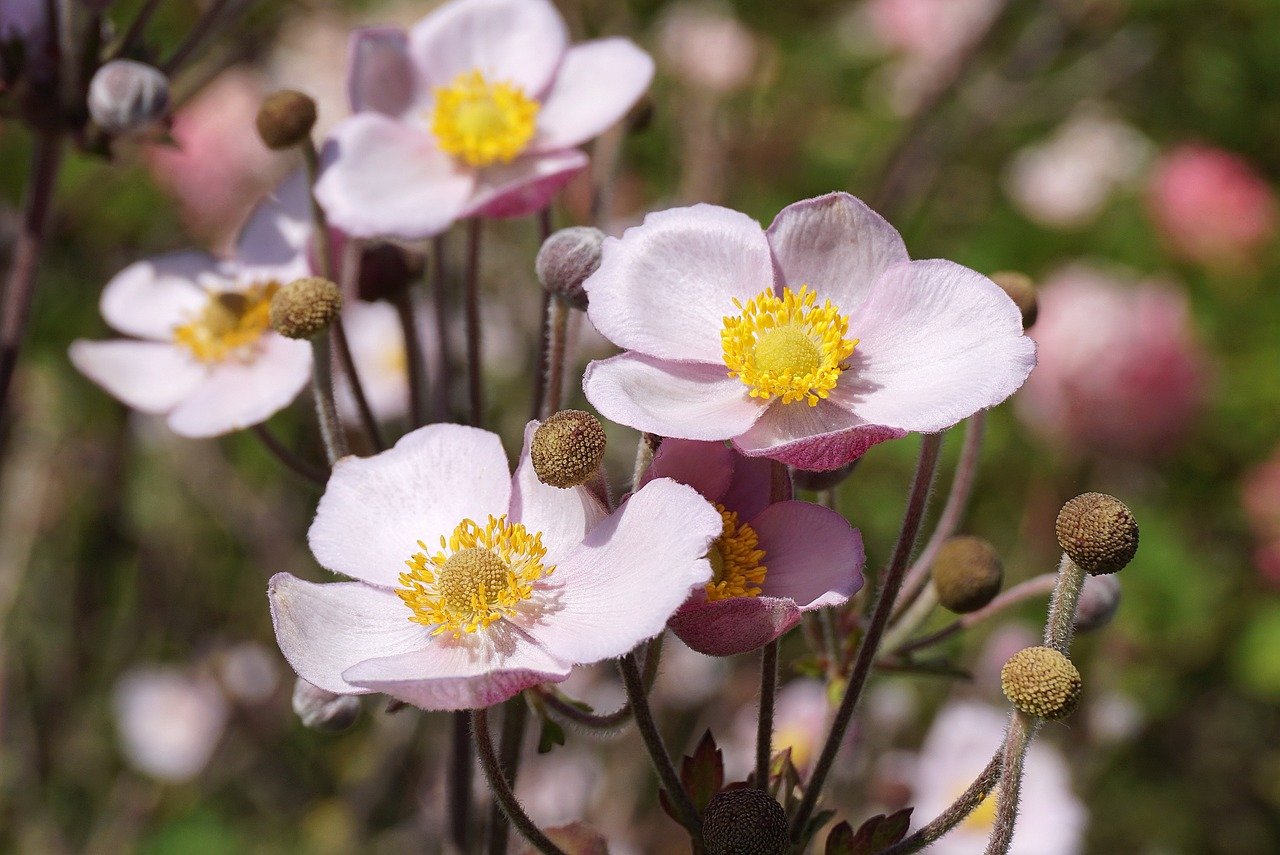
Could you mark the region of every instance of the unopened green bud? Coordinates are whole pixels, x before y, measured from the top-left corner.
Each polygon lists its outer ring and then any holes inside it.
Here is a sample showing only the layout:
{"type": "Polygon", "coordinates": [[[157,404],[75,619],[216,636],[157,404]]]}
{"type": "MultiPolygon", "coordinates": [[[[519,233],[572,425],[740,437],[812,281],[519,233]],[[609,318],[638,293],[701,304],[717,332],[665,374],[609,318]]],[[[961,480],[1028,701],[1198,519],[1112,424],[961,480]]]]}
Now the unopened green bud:
{"type": "Polygon", "coordinates": [[[970,536],[957,536],[949,539],[943,544],[932,567],[932,579],[940,603],[950,611],[961,614],[972,612],[984,607],[999,593],[1003,580],[1003,565],[995,548],[986,539],[970,536]]]}

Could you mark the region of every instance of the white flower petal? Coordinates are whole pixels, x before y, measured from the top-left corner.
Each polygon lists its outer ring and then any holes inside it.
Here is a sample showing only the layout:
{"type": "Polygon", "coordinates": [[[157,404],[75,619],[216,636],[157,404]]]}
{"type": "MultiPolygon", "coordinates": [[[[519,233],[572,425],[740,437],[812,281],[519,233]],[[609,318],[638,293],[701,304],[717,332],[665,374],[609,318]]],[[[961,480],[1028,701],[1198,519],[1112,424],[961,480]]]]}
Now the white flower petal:
{"type": "Polygon", "coordinates": [[[545,208],[560,189],[589,163],[587,155],[575,149],[553,153],[521,157],[508,164],[496,164],[478,171],[473,196],[460,216],[468,217],[505,218],[527,216],[545,208]]]}
{"type": "Polygon", "coordinates": [[[228,360],[211,366],[205,381],[198,386],[169,415],[168,424],[174,432],[184,436],[199,438],[219,435],[260,424],[290,404],[306,384],[311,370],[310,343],[289,339],[268,331],[259,342],[261,350],[250,362],[228,360]]]}
{"type": "Polygon", "coordinates": [[[283,181],[274,191],[255,207],[237,239],[235,267],[237,281],[248,284],[275,281],[283,284],[307,275],[310,271],[308,259],[308,245],[313,232],[307,175],[300,169],[283,181]]]}
{"type": "Polygon", "coordinates": [[[538,133],[532,145],[534,151],[550,151],[576,146],[602,133],[623,117],[647,89],[653,77],[654,65],[652,58],[627,38],[608,38],[572,46],[566,53],[538,116],[538,133]]]}
{"type": "Polygon", "coordinates": [[[139,261],[127,267],[108,282],[101,295],[100,308],[105,321],[119,332],[140,338],[162,341],[171,341],[174,328],[197,316],[207,303],[208,290],[230,288],[230,274],[225,265],[206,253],[189,251],[172,253],[139,261]]]}
{"type": "Polygon", "coordinates": [[[369,27],[358,29],[352,33],[349,46],[347,82],[348,97],[353,112],[371,111],[399,117],[415,105],[420,105],[426,94],[421,89],[416,68],[408,55],[408,34],[396,27],[369,27]]]}
{"type": "Polygon", "coordinates": [[[564,489],[544,484],[538,479],[529,456],[530,444],[540,422],[532,421],[526,425],[522,451],[512,485],[511,510],[511,521],[523,523],[530,533],[540,533],[547,553],[543,563],[554,565],[580,544],[587,533],[607,515],[607,511],[596,497],[582,486],[564,489]]]}
{"type": "Polygon", "coordinates": [[[161,342],[122,340],[95,342],[79,340],[72,343],[69,352],[71,362],[80,372],[131,408],[146,413],[164,413],[176,406],[206,378],[206,368],[176,345],[161,342]]]}

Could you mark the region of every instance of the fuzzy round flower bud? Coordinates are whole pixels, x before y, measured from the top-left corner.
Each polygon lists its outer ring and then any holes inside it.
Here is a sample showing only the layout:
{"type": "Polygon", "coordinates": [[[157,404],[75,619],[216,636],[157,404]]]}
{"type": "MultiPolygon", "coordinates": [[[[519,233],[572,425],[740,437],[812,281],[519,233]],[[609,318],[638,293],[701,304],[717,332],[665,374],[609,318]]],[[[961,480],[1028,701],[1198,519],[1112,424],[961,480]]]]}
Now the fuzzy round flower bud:
{"type": "Polygon", "coordinates": [[[574,308],[585,311],[587,307],[587,296],[582,284],[600,266],[601,252],[604,235],[600,230],[592,227],[571,227],[554,232],[542,245],[536,258],[535,269],[539,281],[549,293],[560,298],[574,308]]]}
{"type": "Polygon", "coordinates": [[[1139,530],[1131,511],[1119,500],[1106,494],[1090,492],[1078,496],[1065,504],[1058,515],[1055,528],[1060,547],[1076,565],[1091,575],[1110,574],[1121,570],[1132,560],[1138,548],[1139,530]]]}
{"type": "Polygon", "coordinates": [[[1017,709],[1026,714],[1052,720],[1066,717],[1075,709],[1081,692],[1082,683],[1080,674],[1070,659],[1055,649],[1041,646],[1025,648],[1012,656],[1001,669],[1001,686],[1004,693],[1017,709]]]}
{"type": "Polygon", "coordinates": [[[999,593],[1003,580],[1003,567],[1000,557],[992,545],[984,539],[971,536],[957,536],[947,540],[940,549],[932,567],[932,580],[940,603],[950,611],[961,614],[972,612],[984,607],[999,593]]]}
{"type": "Polygon", "coordinates": [[[292,697],[292,708],[305,727],[324,732],[340,732],[352,726],[360,716],[361,706],[359,697],[351,695],[339,695],[326,691],[300,678],[296,681],[292,697]]]}
{"type": "Polygon", "coordinates": [[[714,796],[708,804],[703,817],[703,839],[708,855],[782,855],[788,848],[788,824],[785,812],[775,799],[767,793],[753,787],[722,791],[714,796]]]}
{"type": "Polygon", "coordinates": [[[1116,577],[1107,575],[1087,577],[1081,593],[1074,621],[1075,629],[1079,632],[1086,632],[1099,629],[1109,624],[1119,608],[1121,597],[1120,583],[1116,577]]]}
{"type": "Polygon", "coordinates": [[[256,117],[256,125],[260,136],[267,147],[273,150],[283,150],[299,145],[309,138],[317,117],[316,103],[310,96],[295,90],[283,90],[270,94],[263,102],[256,117]]]}
{"type": "Polygon", "coordinates": [[[338,286],[329,280],[319,277],[306,277],[294,281],[280,288],[272,298],[269,316],[271,327],[280,334],[293,339],[309,339],[325,329],[338,315],[341,308],[341,296],[338,286]]]}
{"type": "Polygon", "coordinates": [[[106,63],[97,70],[90,83],[87,98],[88,110],[95,123],[110,134],[122,134],[145,129],[164,116],[169,106],[169,83],[167,77],[159,70],[149,65],[131,60],[119,59],[106,63]]]}
{"type": "Polygon", "coordinates": [[[1011,271],[1001,271],[991,275],[991,279],[1013,300],[1021,313],[1024,329],[1028,329],[1035,324],[1038,312],[1038,300],[1032,278],[1022,273],[1011,271]]]}
{"type": "Polygon", "coordinates": [[[530,458],[536,474],[543,483],[560,488],[568,488],[584,484],[596,473],[605,450],[606,435],[598,419],[589,413],[577,410],[562,410],[552,415],[536,429],[531,443],[530,458]]]}

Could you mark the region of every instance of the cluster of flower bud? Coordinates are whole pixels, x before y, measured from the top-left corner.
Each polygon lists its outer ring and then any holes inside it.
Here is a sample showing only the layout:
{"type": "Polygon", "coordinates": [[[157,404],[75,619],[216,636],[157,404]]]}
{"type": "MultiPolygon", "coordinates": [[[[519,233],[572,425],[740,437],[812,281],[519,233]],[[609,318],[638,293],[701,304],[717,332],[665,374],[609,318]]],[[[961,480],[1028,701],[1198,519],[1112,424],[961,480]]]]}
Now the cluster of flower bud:
{"type": "Polygon", "coordinates": [[[577,410],[563,410],[552,415],[537,428],[531,443],[530,458],[536,474],[543,483],[560,488],[568,488],[585,484],[595,476],[603,457],[606,445],[606,435],[598,419],[589,413],[577,410]]]}

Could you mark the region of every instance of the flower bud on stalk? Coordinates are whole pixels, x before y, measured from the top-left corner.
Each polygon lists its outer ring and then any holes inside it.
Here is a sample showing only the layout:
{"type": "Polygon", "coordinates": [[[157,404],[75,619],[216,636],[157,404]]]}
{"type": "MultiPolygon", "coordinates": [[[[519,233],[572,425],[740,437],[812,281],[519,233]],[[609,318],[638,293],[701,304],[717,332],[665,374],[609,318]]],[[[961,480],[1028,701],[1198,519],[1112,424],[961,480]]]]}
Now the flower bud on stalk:
{"type": "Polygon", "coordinates": [[[592,227],[572,227],[559,230],[546,239],[538,253],[535,264],[536,276],[547,292],[563,300],[573,308],[583,311],[587,310],[587,296],[582,283],[599,268],[602,244],[605,236],[600,230],[592,227]]]}
{"type": "Polygon", "coordinates": [[[1016,304],[1022,316],[1024,330],[1029,328],[1035,324],[1038,313],[1038,301],[1033,281],[1026,274],[1010,271],[1003,271],[992,274],[991,278],[1016,304]]]}
{"type": "Polygon", "coordinates": [[[271,327],[280,334],[293,339],[310,339],[327,329],[341,311],[341,295],[338,286],[329,280],[319,277],[307,277],[294,281],[279,289],[272,298],[269,315],[271,327]]]}
{"type": "Polygon", "coordinates": [[[131,60],[119,59],[106,63],[94,74],[89,87],[87,101],[88,110],[95,123],[108,133],[117,135],[145,130],[165,115],[169,105],[169,83],[167,77],[159,70],[149,65],[131,60]]]}
{"type": "Polygon", "coordinates": [[[953,613],[964,614],[983,608],[999,593],[1003,580],[1003,565],[994,547],[984,539],[971,536],[959,536],[948,539],[942,546],[932,568],[932,579],[940,603],[953,613]]]}
{"type": "Polygon", "coordinates": [[[543,483],[560,488],[569,488],[585,484],[595,476],[605,451],[606,435],[599,421],[592,414],[577,410],[563,410],[552,415],[536,429],[531,443],[530,458],[536,474],[543,483]]]}
{"type": "Polygon", "coordinates": [[[1120,571],[1132,560],[1138,548],[1139,531],[1131,511],[1120,500],[1105,494],[1092,492],[1080,495],[1065,504],[1057,517],[1055,528],[1060,547],[1076,565],[1091,575],[1110,574],[1120,571]]]}
{"type": "Polygon", "coordinates": [[[347,729],[355,723],[361,713],[361,703],[357,696],[335,694],[322,689],[298,677],[292,696],[292,707],[302,723],[308,728],[325,732],[339,732],[347,729]]]}
{"type": "Polygon", "coordinates": [[[1081,676],[1072,662],[1060,652],[1049,647],[1037,646],[1023,649],[1010,658],[1001,669],[1001,686],[1004,693],[1017,709],[1026,714],[1052,720],[1064,718],[1073,712],[1078,702],[1082,687],[1081,676]]]}
{"type": "Polygon", "coordinates": [[[308,140],[317,118],[317,109],[315,101],[305,94],[294,90],[281,90],[270,95],[263,101],[256,118],[257,129],[265,145],[272,150],[283,150],[297,146],[308,140]]]}
{"type": "Polygon", "coordinates": [[[1121,597],[1120,583],[1116,577],[1107,575],[1087,576],[1082,590],[1074,620],[1075,629],[1079,632],[1086,632],[1100,629],[1111,622],[1119,608],[1121,597]]]}
{"type": "Polygon", "coordinates": [[[703,815],[703,840],[709,855],[782,855],[789,847],[787,814],[774,798],[764,791],[752,787],[722,791],[711,799],[703,815]]]}

